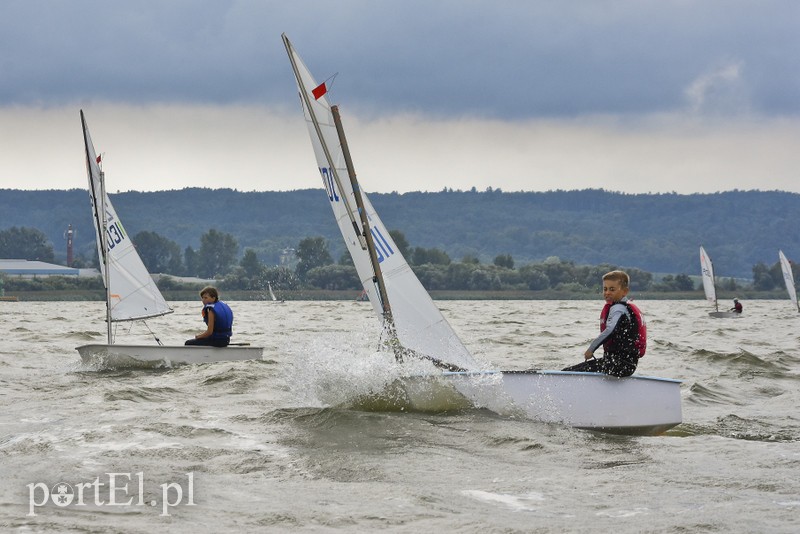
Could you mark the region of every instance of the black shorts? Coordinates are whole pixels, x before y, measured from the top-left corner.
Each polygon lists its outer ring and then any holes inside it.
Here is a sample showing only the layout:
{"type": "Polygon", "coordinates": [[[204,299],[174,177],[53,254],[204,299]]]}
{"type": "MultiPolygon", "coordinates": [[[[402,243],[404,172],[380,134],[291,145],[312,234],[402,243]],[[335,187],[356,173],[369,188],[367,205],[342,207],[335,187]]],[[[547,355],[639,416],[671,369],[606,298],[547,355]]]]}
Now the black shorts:
{"type": "Polygon", "coordinates": [[[606,353],[602,358],[596,359],[590,359],[578,364],[562,369],[566,371],[593,372],[605,373],[612,376],[623,377],[630,376],[635,372],[638,362],[638,358],[625,355],[606,353]]]}
{"type": "Polygon", "coordinates": [[[210,337],[206,338],[199,338],[201,339],[194,338],[186,341],[184,345],[206,346],[223,347],[227,347],[230,341],[229,338],[213,338],[210,337]]]}

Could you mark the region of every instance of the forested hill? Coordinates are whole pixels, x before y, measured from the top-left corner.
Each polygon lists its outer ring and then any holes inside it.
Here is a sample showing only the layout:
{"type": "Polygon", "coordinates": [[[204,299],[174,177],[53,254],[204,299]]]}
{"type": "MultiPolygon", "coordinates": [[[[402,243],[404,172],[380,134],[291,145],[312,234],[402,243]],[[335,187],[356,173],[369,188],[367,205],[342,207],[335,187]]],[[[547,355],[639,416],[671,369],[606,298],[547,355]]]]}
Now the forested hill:
{"type": "MultiPolygon", "coordinates": [[[[800,213],[800,195],[786,192],[735,191],[711,194],[625,194],[594,190],[537,192],[450,191],[373,194],[369,197],[388,229],[402,231],[411,247],[440,248],[457,261],[466,255],[476,256],[483,262],[491,262],[498,254],[511,254],[518,265],[555,256],[581,264],[609,263],[657,272],[699,274],[698,247],[703,244],[713,260],[718,276],[751,277],[754,263],[775,264],[780,248],[794,261],[800,261],[800,235],[797,218],[800,213]]],[[[282,192],[242,192],[230,190],[186,189],[155,192],[127,192],[110,195],[129,235],[145,230],[155,232],[185,247],[199,248],[200,236],[212,228],[234,235],[242,249],[253,248],[265,263],[276,263],[281,249],[295,246],[305,237],[324,236],[329,242],[332,255],[338,259],[344,248],[323,189],[282,192]]],[[[27,191],[0,189],[0,231],[13,226],[39,229],[52,240],[58,261],[66,256],[64,233],[70,223],[74,227],[76,253],[89,257],[95,255],[88,194],[85,190],[27,191]]]]}

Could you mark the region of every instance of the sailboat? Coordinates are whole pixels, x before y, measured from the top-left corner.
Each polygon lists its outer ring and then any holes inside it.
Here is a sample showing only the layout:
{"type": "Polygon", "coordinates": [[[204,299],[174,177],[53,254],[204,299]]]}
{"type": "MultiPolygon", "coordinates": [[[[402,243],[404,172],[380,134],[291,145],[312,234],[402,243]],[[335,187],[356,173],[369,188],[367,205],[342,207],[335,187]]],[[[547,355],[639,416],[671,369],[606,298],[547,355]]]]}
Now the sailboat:
{"type": "MultiPolygon", "coordinates": [[[[271,286],[271,282],[268,282],[268,290],[270,297],[270,298],[273,302],[277,302],[278,300],[271,286]]],[[[283,298],[279,301],[284,304],[284,302],[283,298]]]]}
{"type": "Polygon", "coordinates": [[[730,311],[719,311],[718,303],[716,293],[715,276],[712,261],[702,246],[700,246],[700,260],[702,280],[704,291],[708,302],[713,305],[715,310],[713,312],[709,312],[709,316],[716,318],[738,318],[742,316],[741,313],[730,311]]]}
{"type": "Polygon", "coordinates": [[[787,291],[794,306],[800,313],[800,305],[799,305],[795,286],[793,273],[791,265],[786,257],[780,249],[779,252],[779,259],[784,280],[787,291]]]}
{"type": "Polygon", "coordinates": [[[646,435],[659,434],[681,422],[680,380],[640,376],[618,378],[598,373],[534,370],[506,371],[481,369],[468,350],[432,300],[404,258],[357,180],[338,108],[329,103],[326,82],[318,85],[284,33],[283,39],[294,73],[305,118],[326,194],[367,296],[382,324],[383,346],[393,352],[398,362],[421,361],[430,363],[430,372],[411,374],[403,380],[404,398],[414,409],[430,402],[435,387],[442,382],[471,404],[501,413],[521,413],[534,420],[564,424],[576,427],[618,433],[646,435]]]}
{"type": "Polygon", "coordinates": [[[100,167],[101,159],[96,155],[84,114],[80,111],[85,147],[89,189],[98,253],[106,294],[107,343],[82,345],[76,348],[84,363],[98,363],[117,367],[127,366],[200,363],[261,358],[262,348],[245,345],[222,348],[199,346],[166,346],[154,335],[155,345],[135,345],[115,344],[112,329],[112,322],[141,320],[173,313],[143,263],[121,222],[106,192],[104,174],[100,167]]]}

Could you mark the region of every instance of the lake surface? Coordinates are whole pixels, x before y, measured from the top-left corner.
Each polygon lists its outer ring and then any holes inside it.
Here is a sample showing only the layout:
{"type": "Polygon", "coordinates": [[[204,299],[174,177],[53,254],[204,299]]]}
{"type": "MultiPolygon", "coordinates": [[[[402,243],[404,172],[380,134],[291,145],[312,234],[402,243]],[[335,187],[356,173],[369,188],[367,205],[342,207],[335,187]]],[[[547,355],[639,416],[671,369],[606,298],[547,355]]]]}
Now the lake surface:
{"type": "MultiPolygon", "coordinates": [[[[800,529],[800,316],[787,300],[746,301],[742,319],[711,319],[704,301],[637,301],[648,319],[649,352],[640,362],[638,374],[682,379],[683,423],[659,437],[616,436],[497,415],[478,407],[451,407],[437,412],[383,411],[360,402],[364,394],[378,391],[402,372],[377,350],[378,323],[368,302],[230,302],[236,314],[235,339],[265,347],[264,360],[141,370],[84,367],[74,347],[105,340],[104,304],[95,302],[0,302],[7,336],[0,350],[0,530],[26,532],[374,532],[794,532],[800,529]]],[[[475,357],[489,368],[556,369],[578,362],[597,329],[601,300],[594,301],[436,301],[475,357]]],[[[203,329],[199,303],[174,302],[175,314],[147,321],[165,344],[179,344],[203,329]]],[[[142,325],[117,326],[117,342],[149,343],[153,339],[142,325]]]]}

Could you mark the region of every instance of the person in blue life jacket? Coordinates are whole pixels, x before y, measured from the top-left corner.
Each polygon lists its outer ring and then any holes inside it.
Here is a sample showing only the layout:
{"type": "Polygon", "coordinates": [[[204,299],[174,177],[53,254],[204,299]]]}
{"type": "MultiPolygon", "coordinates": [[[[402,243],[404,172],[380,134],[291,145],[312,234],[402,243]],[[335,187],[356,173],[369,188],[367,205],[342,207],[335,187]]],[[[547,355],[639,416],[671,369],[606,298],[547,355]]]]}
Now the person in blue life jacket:
{"type": "Polygon", "coordinates": [[[606,302],[601,314],[601,332],[584,353],[585,361],[562,370],[565,371],[598,372],[619,377],[631,376],[636,369],[639,358],[644,355],[646,348],[646,324],[643,316],[637,306],[628,301],[630,277],[624,271],[616,270],[605,274],[602,278],[603,286],[603,296],[606,302]],[[594,353],[602,345],[605,353],[602,358],[595,358],[594,353]]]}
{"type": "Polygon", "coordinates": [[[215,287],[209,286],[204,288],[200,292],[200,296],[203,303],[202,315],[207,327],[206,331],[197,335],[192,339],[186,340],[185,345],[197,345],[221,347],[228,347],[232,335],[233,313],[230,307],[225,303],[219,300],[219,295],[218,291],[215,287]]]}
{"type": "Polygon", "coordinates": [[[737,313],[742,313],[743,309],[743,305],[739,302],[738,298],[733,298],[734,306],[728,311],[731,311],[737,313]]]}

